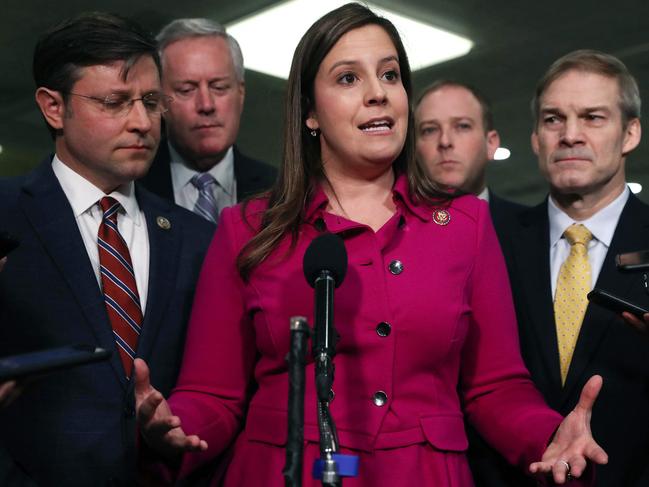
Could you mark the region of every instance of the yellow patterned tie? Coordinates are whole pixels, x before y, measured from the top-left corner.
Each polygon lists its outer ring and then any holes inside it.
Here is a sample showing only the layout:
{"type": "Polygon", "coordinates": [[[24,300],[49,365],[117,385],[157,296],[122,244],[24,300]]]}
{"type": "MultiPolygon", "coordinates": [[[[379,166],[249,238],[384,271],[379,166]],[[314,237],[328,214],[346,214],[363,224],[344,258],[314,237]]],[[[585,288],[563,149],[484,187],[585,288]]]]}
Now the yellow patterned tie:
{"type": "Polygon", "coordinates": [[[571,246],[570,254],[562,264],[558,278],[554,303],[555,320],[559,351],[562,385],[565,381],[588,302],[587,294],[590,290],[591,282],[591,271],[588,259],[588,244],[592,237],[591,232],[581,224],[574,224],[565,230],[564,235],[571,246]]]}

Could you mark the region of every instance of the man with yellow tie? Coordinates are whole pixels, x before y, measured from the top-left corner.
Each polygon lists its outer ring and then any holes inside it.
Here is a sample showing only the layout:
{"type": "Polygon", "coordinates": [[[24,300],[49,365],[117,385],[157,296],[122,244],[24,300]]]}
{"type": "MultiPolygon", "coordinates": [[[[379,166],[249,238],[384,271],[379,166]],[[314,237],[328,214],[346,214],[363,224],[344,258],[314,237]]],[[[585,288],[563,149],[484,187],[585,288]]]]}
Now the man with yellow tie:
{"type": "MultiPolygon", "coordinates": [[[[620,253],[649,248],[649,208],[628,191],[625,178],[625,159],[638,146],[641,137],[639,89],[636,82],[623,63],[615,57],[596,51],[582,50],[570,53],[554,62],[538,83],[532,106],[534,125],[531,141],[542,173],[549,182],[549,196],[543,203],[520,213],[517,223],[505,237],[510,245],[504,245],[517,312],[522,354],[536,384],[550,405],[565,416],[575,407],[582,385],[594,374],[602,374],[605,384],[593,411],[592,432],[609,455],[609,464],[597,467],[596,486],[649,486],[649,343],[614,313],[595,305],[589,305],[586,295],[595,286],[645,306],[649,303],[642,273],[622,273],[615,266],[615,256],[620,253]]],[[[520,486],[529,484],[511,472],[501,471],[499,475],[473,471],[478,486],[520,486]]]]}

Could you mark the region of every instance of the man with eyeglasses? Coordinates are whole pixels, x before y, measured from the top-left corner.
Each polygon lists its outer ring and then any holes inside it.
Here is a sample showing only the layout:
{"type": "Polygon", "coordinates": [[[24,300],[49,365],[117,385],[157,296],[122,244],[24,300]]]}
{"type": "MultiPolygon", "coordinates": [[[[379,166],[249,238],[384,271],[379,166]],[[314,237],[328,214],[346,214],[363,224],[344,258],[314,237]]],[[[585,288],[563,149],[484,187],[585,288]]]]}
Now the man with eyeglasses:
{"type": "Polygon", "coordinates": [[[185,329],[200,266],[214,227],[198,216],[152,194],[133,182],[146,173],[159,143],[161,116],[172,100],[161,92],[158,57],[154,40],[133,23],[118,16],[96,13],[83,15],[59,24],[38,39],[33,64],[37,103],[54,140],[55,153],[28,175],[0,181],[0,228],[21,239],[0,276],[0,356],[81,343],[113,351],[110,360],[54,373],[31,383],[15,402],[0,412],[0,435],[17,467],[39,485],[73,486],[104,485],[136,485],[137,447],[132,368],[136,355],[153,364],[151,381],[166,395],[175,383],[183,347],[185,329]]]}
{"type": "Polygon", "coordinates": [[[142,181],[148,189],[193,211],[208,220],[217,223],[220,210],[271,187],[276,177],[275,168],[246,156],[236,147],[235,142],[238,134],[245,94],[243,56],[237,42],[219,23],[206,19],[176,19],[164,27],[157,37],[162,66],[162,91],[175,98],[164,118],[166,133],[150,171],[142,181]]]}

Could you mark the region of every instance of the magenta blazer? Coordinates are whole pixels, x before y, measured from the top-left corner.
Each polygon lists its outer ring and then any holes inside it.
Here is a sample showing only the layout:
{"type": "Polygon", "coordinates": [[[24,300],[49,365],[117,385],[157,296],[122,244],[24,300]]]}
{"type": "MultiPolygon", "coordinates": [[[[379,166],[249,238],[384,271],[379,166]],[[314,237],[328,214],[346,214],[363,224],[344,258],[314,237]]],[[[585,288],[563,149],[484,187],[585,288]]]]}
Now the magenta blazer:
{"type": "MultiPolygon", "coordinates": [[[[289,317],[304,315],[313,323],[313,291],[303,277],[302,260],[307,246],[324,228],[343,237],[349,257],[348,275],[335,294],[335,324],[339,334],[332,411],[343,450],[360,455],[360,477],[344,481],[347,486],[472,486],[466,455],[465,417],[474,424],[482,436],[511,462],[524,468],[539,458],[562,417],[548,408],[533,385],[520,357],[515,318],[506,270],[486,204],[471,195],[454,199],[446,209],[415,204],[410,198],[405,177],[398,178],[393,192],[397,213],[378,231],[327,212],[325,192],[319,191],[306,208],[306,219],[294,249],[288,238],[243,282],[234,263],[242,247],[253,236],[267,202],[258,199],[247,206],[245,223],[240,206],[224,210],[199,280],[179,381],[170,399],[172,411],[181,417],[185,432],[198,434],[210,444],[208,452],[184,455],[182,474],[219,455],[233,443],[232,460],[225,475],[225,486],[283,486],[284,447],[287,434],[287,355],[289,343],[289,317]]],[[[319,456],[313,364],[311,359],[306,372],[304,486],[321,485],[310,478],[311,461],[319,456]]]]}

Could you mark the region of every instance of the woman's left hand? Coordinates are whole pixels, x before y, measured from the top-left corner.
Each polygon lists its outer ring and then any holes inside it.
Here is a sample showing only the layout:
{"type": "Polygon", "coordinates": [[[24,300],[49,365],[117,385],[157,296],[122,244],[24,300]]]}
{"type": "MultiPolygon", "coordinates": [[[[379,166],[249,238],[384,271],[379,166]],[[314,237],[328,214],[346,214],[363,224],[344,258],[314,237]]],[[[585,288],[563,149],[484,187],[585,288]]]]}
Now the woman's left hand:
{"type": "Polygon", "coordinates": [[[608,454],[597,444],[592,435],[590,425],[593,405],[601,389],[603,382],[601,375],[594,375],[583,387],[578,404],[564,419],[557,430],[552,441],[546,449],[540,462],[530,464],[530,472],[539,475],[551,475],[555,483],[563,484],[572,478],[579,478],[583,473],[589,460],[598,464],[605,464],[608,460],[608,454]]]}

